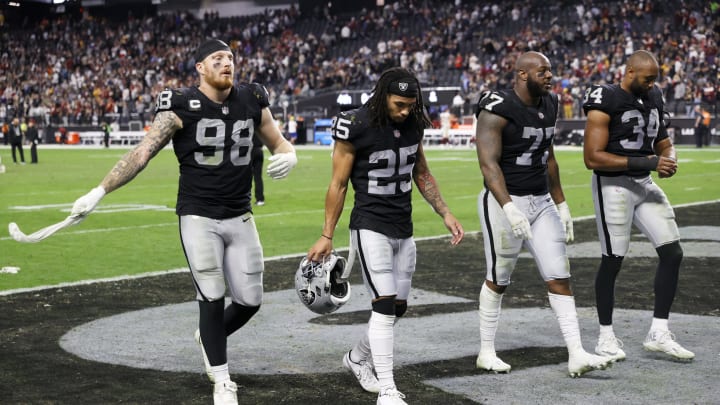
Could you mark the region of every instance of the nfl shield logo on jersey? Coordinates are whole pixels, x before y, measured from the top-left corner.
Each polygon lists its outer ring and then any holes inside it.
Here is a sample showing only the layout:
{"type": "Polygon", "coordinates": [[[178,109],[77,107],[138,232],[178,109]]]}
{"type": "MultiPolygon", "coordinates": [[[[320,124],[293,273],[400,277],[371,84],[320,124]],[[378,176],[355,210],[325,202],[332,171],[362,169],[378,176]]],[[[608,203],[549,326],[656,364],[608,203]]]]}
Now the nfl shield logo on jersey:
{"type": "Polygon", "coordinates": [[[543,119],[544,118],[544,114],[542,112],[538,112],[538,115],[540,119],[543,119]]]}
{"type": "Polygon", "coordinates": [[[223,105],[222,108],[222,113],[225,115],[229,114],[229,107],[227,105],[223,105]]]}
{"type": "Polygon", "coordinates": [[[400,138],[401,134],[399,130],[394,130],[393,133],[395,138],[400,138]]]}

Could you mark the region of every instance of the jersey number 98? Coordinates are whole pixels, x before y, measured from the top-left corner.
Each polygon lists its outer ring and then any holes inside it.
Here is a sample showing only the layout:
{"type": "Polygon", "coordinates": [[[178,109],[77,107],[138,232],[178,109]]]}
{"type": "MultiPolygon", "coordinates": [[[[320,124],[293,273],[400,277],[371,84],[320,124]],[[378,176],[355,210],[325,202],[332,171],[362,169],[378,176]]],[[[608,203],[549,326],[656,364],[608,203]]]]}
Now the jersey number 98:
{"type": "MultiPolygon", "coordinates": [[[[223,120],[217,119],[202,119],[197,123],[196,136],[196,140],[199,145],[213,147],[215,148],[214,153],[210,155],[203,152],[195,152],[194,156],[197,163],[202,165],[217,166],[221,164],[224,160],[226,124],[223,120]],[[215,131],[207,131],[213,127],[215,131]],[[212,132],[216,136],[209,136],[212,132]]],[[[230,148],[230,161],[233,165],[238,166],[248,165],[250,161],[250,151],[252,144],[251,136],[254,130],[254,123],[252,119],[234,121],[231,136],[233,142],[230,148]]]]}

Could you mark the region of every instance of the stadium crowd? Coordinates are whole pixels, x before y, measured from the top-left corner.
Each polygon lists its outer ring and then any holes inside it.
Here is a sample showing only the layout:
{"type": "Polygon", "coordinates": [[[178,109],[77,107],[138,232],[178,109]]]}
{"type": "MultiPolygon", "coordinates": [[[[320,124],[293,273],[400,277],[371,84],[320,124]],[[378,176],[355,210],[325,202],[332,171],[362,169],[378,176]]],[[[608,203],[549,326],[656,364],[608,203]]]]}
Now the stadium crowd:
{"type": "Polygon", "coordinates": [[[539,50],[552,59],[555,76],[555,91],[562,96],[564,118],[581,117],[580,104],[586,87],[591,83],[619,81],[626,56],[641,48],[656,54],[663,70],[657,84],[663,89],[671,114],[693,116],[695,105],[702,103],[716,116],[720,81],[717,55],[720,36],[720,14],[717,1],[686,0],[677,2],[572,0],[550,5],[540,0],[531,0],[494,3],[480,1],[402,0],[355,15],[337,15],[319,9],[309,15],[301,15],[296,8],[269,10],[259,15],[225,17],[207,12],[201,19],[188,12],[142,16],[129,14],[121,19],[95,16],[87,9],[82,15],[62,15],[37,21],[4,21],[0,28],[0,122],[7,122],[13,117],[36,120],[42,125],[98,125],[105,121],[150,120],[155,96],[164,88],[190,85],[196,81],[192,51],[206,37],[225,38],[235,51],[237,80],[263,82],[270,92],[272,105],[330,90],[368,87],[387,66],[398,65],[414,69],[424,85],[461,85],[464,100],[473,104],[483,90],[509,87],[516,56],[527,50],[539,50]]]}

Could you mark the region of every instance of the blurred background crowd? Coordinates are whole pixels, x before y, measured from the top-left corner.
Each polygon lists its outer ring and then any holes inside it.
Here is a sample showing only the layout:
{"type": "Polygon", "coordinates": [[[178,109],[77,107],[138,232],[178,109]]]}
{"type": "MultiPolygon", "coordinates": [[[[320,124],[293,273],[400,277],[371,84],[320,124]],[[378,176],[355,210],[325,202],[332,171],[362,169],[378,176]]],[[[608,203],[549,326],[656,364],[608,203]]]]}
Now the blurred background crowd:
{"type": "Polygon", "coordinates": [[[0,122],[6,123],[14,117],[44,125],[89,125],[138,119],[145,125],[151,120],[155,96],[163,89],[196,84],[193,51],[207,36],[226,40],[235,51],[237,81],[258,81],[268,88],[273,106],[334,90],[369,88],[385,67],[399,65],[414,69],[425,86],[458,86],[468,112],[484,90],[511,86],[514,59],[525,50],[543,51],[552,61],[555,77],[555,92],[561,96],[563,118],[582,118],[581,102],[586,88],[592,83],[619,82],[627,55],[641,48],[655,53],[662,67],[658,84],[666,97],[666,108],[672,115],[693,117],[695,105],[704,104],[715,117],[718,113],[720,16],[718,1],[670,1],[648,0],[618,1],[570,0],[551,2],[536,0],[495,2],[464,0],[401,0],[357,13],[334,13],[331,7],[318,7],[308,13],[300,13],[295,5],[282,9],[267,9],[259,14],[226,17],[214,11],[198,15],[183,11],[140,15],[94,15],[89,9],[79,14],[16,19],[0,14],[0,122]]]}

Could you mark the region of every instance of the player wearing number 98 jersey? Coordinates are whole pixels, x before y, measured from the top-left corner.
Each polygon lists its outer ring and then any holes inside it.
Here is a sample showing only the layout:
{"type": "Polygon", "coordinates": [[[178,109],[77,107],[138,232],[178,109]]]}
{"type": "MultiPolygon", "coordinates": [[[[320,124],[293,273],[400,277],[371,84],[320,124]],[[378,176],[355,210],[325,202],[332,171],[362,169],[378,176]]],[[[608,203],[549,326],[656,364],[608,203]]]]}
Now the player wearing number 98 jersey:
{"type": "Polygon", "coordinates": [[[182,128],[173,135],[173,148],[179,162],[180,174],[176,211],[178,215],[198,215],[210,218],[221,219],[239,216],[251,210],[250,197],[251,186],[250,165],[252,134],[261,124],[263,109],[269,106],[265,90],[260,84],[242,84],[233,87],[227,99],[222,103],[213,102],[196,87],[162,91],[156,101],[156,112],[172,111],[182,122],[182,128]]]}
{"type": "Polygon", "coordinates": [[[272,178],[284,178],[297,161],[293,146],[283,138],[270,112],[265,89],[257,84],[233,86],[234,70],[234,56],[228,45],[215,38],[200,44],[194,55],[195,67],[201,79],[198,87],[162,91],[156,99],[156,113],[148,133],[138,145],[124,156],[106,176],[98,187],[76,201],[73,207],[73,215],[88,215],[105,195],[130,181],[172,140],[180,171],[177,204],[181,242],[190,270],[199,306],[199,327],[194,335],[200,345],[207,375],[214,383],[213,398],[216,405],[237,405],[237,385],[230,380],[227,358],[227,336],[241,328],[259,310],[263,292],[263,253],[250,205],[252,136],[256,134],[272,153],[267,170],[272,178]],[[232,302],[225,308],[226,285],[232,302]]]}
{"type": "Polygon", "coordinates": [[[648,51],[636,51],[627,61],[623,78],[619,85],[593,86],[586,91],[583,107],[587,114],[584,141],[584,159],[587,168],[593,170],[592,190],[602,256],[595,282],[596,299],[600,329],[596,353],[612,356],[617,359],[625,359],[620,340],[615,336],[612,324],[615,283],[624,257],[628,252],[633,223],[651,241],[659,257],[654,286],[655,299],[653,319],[643,347],[648,350],[664,352],[678,359],[692,359],[694,354],[680,346],[668,329],[669,312],[677,289],[680,265],[683,254],[679,241],[680,237],[673,210],[664,192],[650,177],[650,171],[657,171],[659,178],[672,177],[677,171],[676,151],[662,123],[663,103],[661,94],[655,83],[659,73],[658,61],[648,51]]]}
{"type": "Polygon", "coordinates": [[[306,259],[319,262],[330,255],[335,228],[342,212],[349,180],[355,192],[355,201],[350,220],[352,255],[357,252],[364,281],[372,300],[372,311],[367,330],[354,347],[343,357],[343,363],[356,376],[364,390],[378,393],[377,405],[404,405],[404,395],[396,389],[393,374],[393,327],[396,319],[405,313],[413,274],[415,270],[416,252],[413,238],[411,195],[413,180],[423,196],[443,220],[446,227],[452,234],[451,244],[458,244],[464,236],[463,229],[443,200],[434,177],[430,172],[422,146],[423,130],[431,124],[424,109],[419,83],[411,71],[401,68],[391,68],[382,73],[373,91],[373,95],[362,108],[341,113],[335,119],[333,125],[334,148],[332,158],[333,165],[332,176],[325,200],[325,221],[321,235],[308,252],[306,259]]]}

